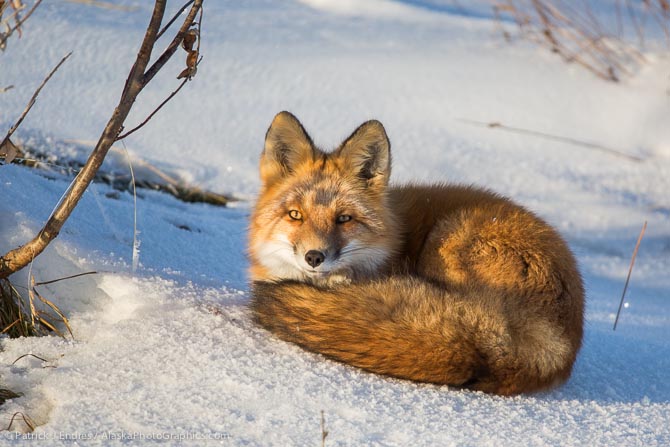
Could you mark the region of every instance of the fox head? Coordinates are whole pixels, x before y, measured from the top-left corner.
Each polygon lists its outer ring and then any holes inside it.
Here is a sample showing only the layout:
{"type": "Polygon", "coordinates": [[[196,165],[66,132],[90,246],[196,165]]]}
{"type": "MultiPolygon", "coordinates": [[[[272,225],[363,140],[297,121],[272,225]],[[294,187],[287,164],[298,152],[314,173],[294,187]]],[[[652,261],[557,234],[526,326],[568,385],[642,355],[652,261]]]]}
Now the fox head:
{"type": "Polygon", "coordinates": [[[373,120],[364,123],[333,152],[327,153],[317,148],[299,121],[290,112],[277,113],[267,132],[260,163],[261,191],[251,218],[249,252],[251,260],[251,275],[254,280],[292,279],[317,283],[325,283],[371,276],[383,266],[396,249],[397,237],[396,224],[387,204],[387,189],[391,167],[390,144],[382,123],[373,120]]]}

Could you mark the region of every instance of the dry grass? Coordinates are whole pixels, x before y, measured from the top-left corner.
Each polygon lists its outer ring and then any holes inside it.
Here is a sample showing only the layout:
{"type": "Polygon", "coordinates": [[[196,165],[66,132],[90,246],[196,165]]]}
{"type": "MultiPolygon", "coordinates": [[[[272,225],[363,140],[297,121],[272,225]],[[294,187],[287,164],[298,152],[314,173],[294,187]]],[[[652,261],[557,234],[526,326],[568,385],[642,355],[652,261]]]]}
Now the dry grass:
{"type": "MultiPolygon", "coordinates": [[[[494,0],[494,12],[499,19],[511,19],[516,23],[522,36],[546,47],[563,58],[566,62],[579,64],[603,79],[618,82],[621,78],[631,75],[645,60],[642,51],[645,47],[646,35],[649,29],[654,28],[661,29],[670,45],[670,0],[643,0],[637,3],[630,0],[617,0],[613,6],[617,24],[608,27],[604,22],[593,10],[588,0],[577,1],[557,0],[494,0]]],[[[509,34],[505,31],[505,38],[511,38],[509,34]]]]}
{"type": "Polygon", "coordinates": [[[37,335],[39,331],[35,326],[34,321],[34,316],[31,317],[31,306],[26,304],[26,300],[11,283],[8,279],[0,279],[0,323],[1,333],[14,338],[37,335]]]}
{"type": "MultiPolygon", "coordinates": [[[[150,163],[135,157],[131,162],[156,176],[156,180],[141,180],[134,183],[129,171],[109,170],[100,169],[94,178],[94,182],[107,184],[117,191],[132,192],[133,187],[164,192],[186,203],[204,203],[212,205],[225,207],[230,203],[239,200],[233,196],[205,190],[195,185],[189,184],[167,173],[150,163]]],[[[75,160],[63,158],[26,145],[22,141],[17,140],[14,151],[11,155],[5,146],[0,146],[0,166],[11,162],[51,173],[69,176],[75,175],[83,168],[83,163],[75,160]]],[[[96,143],[88,140],[64,140],[62,142],[86,148],[93,147],[96,143]]],[[[126,154],[124,149],[113,145],[109,152],[126,154]]]]}
{"type": "Polygon", "coordinates": [[[643,237],[647,227],[647,221],[645,221],[639,234],[631,259],[627,276],[617,312],[612,330],[616,330],[619,319],[624,302],[626,293],[639,248],[643,237]]]}
{"type": "Polygon", "coordinates": [[[0,388],[0,406],[4,404],[7,400],[15,399],[16,398],[21,397],[21,395],[12,391],[8,389],[2,388],[0,388]]]}
{"type": "Polygon", "coordinates": [[[64,327],[72,338],[74,338],[68,319],[59,307],[40,293],[37,287],[48,283],[36,283],[32,276],[30,287],[26,288],[27,295],[20,293],[14,285],[7,279],[0,279],[0,333],[5,334],[12,338],[52,334],[53,333],[65,338],[65,334],[58,327],[64,327]]]}

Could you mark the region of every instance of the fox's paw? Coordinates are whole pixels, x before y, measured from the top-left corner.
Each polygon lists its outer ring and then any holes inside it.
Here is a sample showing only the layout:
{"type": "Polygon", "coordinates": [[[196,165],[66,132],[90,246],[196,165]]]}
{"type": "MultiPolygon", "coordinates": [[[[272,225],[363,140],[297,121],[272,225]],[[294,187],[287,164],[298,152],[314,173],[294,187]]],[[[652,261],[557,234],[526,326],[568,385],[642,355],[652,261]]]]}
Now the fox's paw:
{"type": "Polygon", "coordinates": [[[347,285],[352,283],[352,279],[347,276],[343,274],[335,274],[328,276],[326,283],[328,286],[343,285],[347,285]]]}

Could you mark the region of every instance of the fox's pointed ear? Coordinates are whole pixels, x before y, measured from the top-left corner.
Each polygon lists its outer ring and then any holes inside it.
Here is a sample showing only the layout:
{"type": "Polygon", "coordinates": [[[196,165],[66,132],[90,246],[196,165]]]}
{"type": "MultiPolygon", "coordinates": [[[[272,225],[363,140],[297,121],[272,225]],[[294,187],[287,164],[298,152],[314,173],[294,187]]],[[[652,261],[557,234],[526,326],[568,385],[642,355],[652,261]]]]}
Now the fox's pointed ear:
{"type": "Polygon", "coordinates": [[[261,157],[260,172],[262,182],[267,185],[293,172],[298,165],[307,160],[313,159],[315,153],[313,143],[311,139],[297,118],[289,112],[283,111],[275,116],[266,134],[264,149],[261,157]]]}
{"type": "Polygon", "coordinates": [[[384,186],[388,184],[391,168],[390,142],[383,126],[378,120],[370,120],[361,125],[338,149],[337,154],[344,163],[346,168],[365,181],[370,186],[384,186]]]}

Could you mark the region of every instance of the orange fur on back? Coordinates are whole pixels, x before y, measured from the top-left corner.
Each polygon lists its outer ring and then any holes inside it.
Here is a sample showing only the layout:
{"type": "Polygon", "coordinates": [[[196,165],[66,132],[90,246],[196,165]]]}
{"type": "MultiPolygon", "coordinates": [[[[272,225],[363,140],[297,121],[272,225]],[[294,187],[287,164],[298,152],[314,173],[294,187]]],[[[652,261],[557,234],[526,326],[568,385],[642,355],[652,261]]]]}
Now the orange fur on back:
{"type": "Polygon", "coordinates": [[[329,357],[376,373],[415,381],[451,385],[507,395],[546,389],[568,379],[583,335],[584,290],[574,257],[560,235],[544,221],[508,199],[478,188],[449,185],[423,185],[387,186],[390,173],[390,145],[382,124],[376,121],[365,122],[334,152],[326,153],[316,148],[298,120],[286,111],[277,115],[266,136],[266,144],[261,160],[262,190],[251,219],[249,251],[253,284],[251,308],[258,323],[281,338],[329,357]]]}

